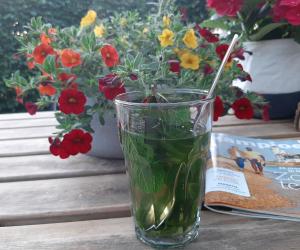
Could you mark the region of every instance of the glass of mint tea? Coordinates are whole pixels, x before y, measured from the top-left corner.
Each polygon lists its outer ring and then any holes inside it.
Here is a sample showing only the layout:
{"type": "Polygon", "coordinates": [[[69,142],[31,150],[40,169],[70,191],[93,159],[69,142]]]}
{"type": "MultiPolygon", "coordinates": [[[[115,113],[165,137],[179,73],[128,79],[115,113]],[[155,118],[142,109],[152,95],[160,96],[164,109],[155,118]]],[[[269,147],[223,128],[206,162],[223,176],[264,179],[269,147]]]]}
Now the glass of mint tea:
{"type": "Polygon", "coordinates": [[[212,116],[213,98],[206,98],[206,93],[198,90],[184,89],[160,91],[154,96],[145,97],[143,92],[131,92],[119,95],[115,100],[119,129],[120,140],[125,159],[126,170],[129,177],[132,206],[132,213],[134,220],[137,237],[145,243],[157,248],[182,247],[197,237],[200,220],[200,209],[204,196],[205,168],[208,155],[212,122],[212,116]]]}

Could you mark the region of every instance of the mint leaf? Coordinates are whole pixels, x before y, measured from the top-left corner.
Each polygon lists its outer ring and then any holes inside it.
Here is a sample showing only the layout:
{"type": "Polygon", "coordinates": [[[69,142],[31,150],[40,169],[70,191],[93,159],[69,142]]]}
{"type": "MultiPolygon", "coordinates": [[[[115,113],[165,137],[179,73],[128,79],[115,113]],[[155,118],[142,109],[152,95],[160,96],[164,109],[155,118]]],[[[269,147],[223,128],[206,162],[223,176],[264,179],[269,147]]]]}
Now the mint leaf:
{"type": "Polygon", "coordinates": [[[131,173],[131,177],[133,181],[142,192],[149,193],[158,192],[161,188],[164,183],[164,172],[163,168],[159,165],[154,164],[154,153],[153,148],[149,145],[145,144],[143,137],[136,135],[127,133],[123,133],[122,140],[124,152],[126,154],[131,173]]]}

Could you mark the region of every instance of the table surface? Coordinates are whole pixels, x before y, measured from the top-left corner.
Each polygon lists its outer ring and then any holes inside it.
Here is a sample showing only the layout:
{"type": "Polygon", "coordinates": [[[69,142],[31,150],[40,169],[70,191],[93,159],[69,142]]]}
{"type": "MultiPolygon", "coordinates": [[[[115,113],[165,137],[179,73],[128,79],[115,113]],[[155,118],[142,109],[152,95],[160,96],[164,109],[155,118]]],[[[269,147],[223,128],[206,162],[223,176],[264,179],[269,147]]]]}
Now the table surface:
{"type": "MultiPolygon", "coordinates": [[[[78,250],[85,249],[92,250],[106,249],[120,250],[151,249],[136,240],[130,210],[127,178],[125,174],[123,160],[106,160],[83,155],[64,160],[51,156],[48,151],[48,142],[47,138],[55,129],[56,121],[52,112],[42,112],[33,117],[26,114],[14,114],[0,115],[0,250],[44,250],[78,250]]],[[[220,249],[224,250],[245,249],[300,249],[300,224],[296,222],[279,221],[264,219],[255,219],[226,215],[203,211],[201,221],[200,237],[185,249],[220,249]]],[[[292,121],[288,120],[264,122],[257,120],[238,120],[233,117],[227,116],[220,119],[215,125],[213,131],[241,135],[265,138],[300,138],[300,133],[294,129],[292,121]]]]}

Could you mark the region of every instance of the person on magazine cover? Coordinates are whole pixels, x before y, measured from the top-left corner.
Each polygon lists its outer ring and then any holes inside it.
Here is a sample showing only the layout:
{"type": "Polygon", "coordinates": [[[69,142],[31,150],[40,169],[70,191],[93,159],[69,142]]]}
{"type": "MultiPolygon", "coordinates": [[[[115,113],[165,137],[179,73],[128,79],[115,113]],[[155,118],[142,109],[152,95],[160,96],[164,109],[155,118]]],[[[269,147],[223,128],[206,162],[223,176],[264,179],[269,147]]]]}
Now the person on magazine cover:
{"type": "Polygon", "coordinates": [[[228,151],[231,158],[232,159],[234,160],[241,171],[244,171],[245,163],[245,159],[241,156],[241,152],[240,151],[237,147],[233,146],[228,150],[228,151]]]}
{"type": "Polygon", "coordinates": [[[251,166],[257,174],[263,173],[263,168],[265,165],[265,160],[264,156],[263,156],[259,153],[252,150],[252,148],[248,147],[247,146],[246,151],[243,151],[243,154],[244,158],[250,161],[251,166]]]}
{"type": "Polygon", "coordinates": [[[274,147],[271,147],[272,152],[276,157],[279,162],[300,162],[300,154],[290,154],[276,146],[272,146],[274,147]]]}

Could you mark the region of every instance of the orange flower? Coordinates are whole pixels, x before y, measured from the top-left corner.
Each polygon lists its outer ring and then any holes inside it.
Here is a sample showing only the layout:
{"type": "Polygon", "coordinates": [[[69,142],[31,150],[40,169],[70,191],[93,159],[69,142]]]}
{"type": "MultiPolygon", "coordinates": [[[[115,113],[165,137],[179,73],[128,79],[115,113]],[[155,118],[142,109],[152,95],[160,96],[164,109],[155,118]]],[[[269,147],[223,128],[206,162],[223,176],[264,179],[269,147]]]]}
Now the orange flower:
{"type": "Polygon", "coordinates": [[[35,67],[35,65],[34,61],[28,61],[27,64],[28,69],[31,70],[35,67]]]}
{"type": "Polygon", "coordinates": [[[32,53],[35,62],[39,64],[43,64],[45,60],[48,55],[52,55],[56,53],[55,52],[53,48],[49,45],[45,44],[40,44],[34,49],[33,54],[32,53]]]}
{"type": "Polygon", "coordinates": [[[16,96],[21,96],[23,93],[23,91],[21,87],[16,86],[15,88],[16,96]]]}
{"type": "Polygon", "coordinates": [[[46,35],[47,34],[43,32],[40,36],[41,43],[47,45],[48,45],[53,41],[46,35]]]}
{"type": "Polygon", "coordinates": [[[81,64],[81,57],[80,53],[78,53],[70,49],[63,49],[61,53],[61,57],[62,65],[65,67],[75,67],[81,64]]]}
{"type": "Polygon", "coordinates": [[[23,100],[22,95],[23,95],[23,91],[21,87],[16,86],[15,88],[16,96],[16,101],[21,104],[23,104],[23,100]]]}
{"type": "Polygon", "coordinates": [[[119,62],[119,56],[117,51],[113,46],[109,45],[104,45],[100,50],[102,57],[103,60],[107,67],[112,67],[116,66],[119,62]]]}
{"type": "Polygon", "coordinates": [[[56,94],[56,88],[51,85],[53,84],[49,83],[41,83],[40,85],[39,83],[38,90],[40,94],[41,95],[45,95],[52,96],[56,94]]]}
{"type": "Polygon", "coordinates": [[[57,30],[54,28],[49,28],[48,30],[48,34],[51,35],[56,35],[57,34],[57,30]]]}
{"type": "Polygon", "coordinates": [[[28,58],[27,65],[28,69],[31,70],[35,67],[35,62],[33,60],[33,55],[31,54],[27,54],[26,57],[28,58]]]}

